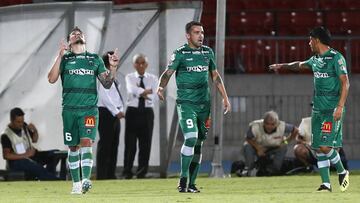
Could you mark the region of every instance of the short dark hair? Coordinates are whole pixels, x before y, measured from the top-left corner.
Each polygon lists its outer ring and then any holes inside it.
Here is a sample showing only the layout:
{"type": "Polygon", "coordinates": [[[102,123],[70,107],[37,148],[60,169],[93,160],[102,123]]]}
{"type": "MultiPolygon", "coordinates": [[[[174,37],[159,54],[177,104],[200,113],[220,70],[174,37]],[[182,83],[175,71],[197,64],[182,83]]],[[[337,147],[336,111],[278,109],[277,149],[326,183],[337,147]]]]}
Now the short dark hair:
{"type": "Polygon", "coordinates": [[[319,39],[321,43],[326,45],[330,45],[331,39],[331,35],[329,30],[322,26],[318,26],[320,27],[315,27],[314,29],[310,31],[310,35],[311,37],[319,39]]]}
{"type": "Polygon", "coordinates": [[[25,114],[21,108],[16,107],[12,109],[11,108],[10,115],[10,121],[14,121],[16,118],[17,117],[22,116],[26,115],[25,114]]]}
{"type": "Polygon", "coordinates": [[[197,21],[192,21],[188,23],[187,23],[185,27],[185,29],[186,33],[190,33],[191,31],[192,26],[203,26],[203,24],[197,21]]]}
{"type": "Polygon", "coordinates": [[[114,51],[107,51],[107,52],[103,54],[102,58],[104,62],[105,67],[108,68],[109,68],[110,64],[109,62],[109,58],[108,54],[113,55],[114,53],[114,51]]]}
{"type": "Polygon", "coordinates": [[[67,38],[68,43],[70,39],[70,34],[75,31],[78,31],[83,34],[82,30],[77,26],[75,26],[68,35],[67,38]]]}

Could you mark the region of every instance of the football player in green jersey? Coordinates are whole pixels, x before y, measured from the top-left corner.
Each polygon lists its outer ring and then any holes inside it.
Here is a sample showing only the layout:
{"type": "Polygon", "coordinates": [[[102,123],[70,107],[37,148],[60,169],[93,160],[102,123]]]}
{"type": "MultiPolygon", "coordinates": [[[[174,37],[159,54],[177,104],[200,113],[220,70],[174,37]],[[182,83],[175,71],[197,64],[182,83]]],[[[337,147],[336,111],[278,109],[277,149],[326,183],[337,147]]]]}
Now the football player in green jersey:
{"type": "Polygon", "coordinates": [[[316,27],[310,33],[310,40],[309,44],[311,49],[314,54],[311,58],[306,61],[297,61],[290,63],[274,64],[269,66],[270,69],[276,71],[282,68],[297,70],[304,68],[311,69],[314,76],[314,90],[312,116],[311,120],[312,130],[312,136],[311,147],[316,151],[317,163],[322,182],[317,191],[333,191],[330,184],[329,171],[330,163],[334,165],[339,176],[340,191],[346,191],[349,185],[349,172],[345,170],[338,154],[337,148],[342,147],[342,125],[344,117],[346,99],[348,94],[349,84],[345,59],[339,52],[330,47],[331,36],[329,31],[323,27],[316,27]]]}
{"type": "Polygon", "coordinates": [[[222,79],[217,71],[213,52],[211,48],[203,45],[204,34],[203,25],[199,22],[192,21],[186,24],[186,33],[187,43],[175,50],[173,54],[166,70],[162,73],[157,90],[160,99],[164,100],[163,91],[173,73],[176,72],[177,95],[176,105],[179,117],[179,121],[185,140],[181,149],[181,168],[180,179],[178,187],[178,192],[200,192],[195,185],[196,178],[199,170],[202,155],[201,150],[203,142],[206,138],[208,130],[210,126],[210,89],[208,83],[209,74],[215,84],[223,99],[223,104],[225,113],[230,111],[230,104],[228,98],[222,79]]]}
{"type": "Polygon", "coordinates": [[[113,82],[119,60],[117,50],[117,48],[113,55],[109,55],[110,71],[105,68],[102,58],[95,54],[86,51],[86,43],[84,33],[76,26],[69,35],[67,45],[63,40],[60,45],[59,53],[48,75],[48,79],[50,83],[55,83],[61,76],[62,85],[63,89],[62,94],[63,99],[62,104],[63,129],[64,143],[69,146],[68,159],[68,163],[73,182],[73,188],[71,194],[79,194],[86,193],[92,186],[90,179],[93,162],[92,153],[92,144],[95,139],[98,120],[97,99],[98,101],[96,79],[97,77],[105,88],[110,88],[113,82]],[[80,179],[80,168],[82,176],[80,179]]]}

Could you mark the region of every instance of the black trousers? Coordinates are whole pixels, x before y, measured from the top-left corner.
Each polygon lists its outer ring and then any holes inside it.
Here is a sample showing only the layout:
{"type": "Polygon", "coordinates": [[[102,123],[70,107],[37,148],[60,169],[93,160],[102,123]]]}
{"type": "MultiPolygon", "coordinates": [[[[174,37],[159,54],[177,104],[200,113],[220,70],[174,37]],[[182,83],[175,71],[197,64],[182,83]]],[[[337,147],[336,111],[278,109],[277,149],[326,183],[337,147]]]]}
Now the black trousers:
{"type": "Polygon", "coordinates": [[[146,108],[142,110],[132,107],[128,107],[126,112],[125,121],[125,142],[124,163],[124,167],[123,176],[126,178],[132,178],[133,175],[132,170],[134,160],[137,149],[137,140],[138,142],[139,149],[138,158],[138,166],[136,174],[137,178],[144,178],[148,170],[149,160],[151,148],[152,135],[153,131],[154,117],[154,113],[152,108],[146,108]]]}
{"type": "Polygon", "coordinates": [[[99,107],[99,123],[98,127],[99,135],[99,140],[97,146],[96,167],[96,171],[97,179],[116,179],[116,175],[115,175],[117,160],[119,142],[120,132],[120,120],[116,116],[114,117],[108,109],[104,107],[99,107]]]}
{"type": "Polygon", "coordinates": [[[16,171],[24,171],[27,180],[32,180],[36,179],[43,180],[59,180],[59,179],[56,175],[56,167],[59,161],[59,160],[53,153],[60,150],[49,150],[47,151],[37,151],[34,156],[29,159],[24,159],[14,160],[8,161],[10,169],[16,171]],[[46,169],[42,166],[46,165],[46,169]]]}

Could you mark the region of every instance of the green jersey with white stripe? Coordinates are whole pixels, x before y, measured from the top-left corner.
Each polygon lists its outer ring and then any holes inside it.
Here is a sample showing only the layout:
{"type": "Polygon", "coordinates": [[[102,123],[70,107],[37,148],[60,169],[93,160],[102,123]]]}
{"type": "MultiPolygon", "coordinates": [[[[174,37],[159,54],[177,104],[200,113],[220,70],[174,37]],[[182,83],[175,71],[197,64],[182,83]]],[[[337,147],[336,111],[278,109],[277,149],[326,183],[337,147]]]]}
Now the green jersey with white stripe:
{"type": "Polygon", "coordinates": [[[216,69],[214,54],[211,48],[206,46],[202,46],[198,49],[190,48],[188,44],[185,44],[173,52],[168,68],[176,71],[177,97],[177,104],[184,103],[201,104],[210,103],[210,89],[208,84],[209,76],[209,72],[216,69]]]}
{"type": "Polygon", "coordinates": [[[86,109],[95,108],[97,104],[98,99],[97,92],[97,76],[107,70],[102,59],[96,54],[85,52],[81,54],[75,54],[71,52],[67,52],[62,58],[60,66],[60,72],[62,83],[63,89],[62,96],[63,98],[62,105],[64,109],[86,109]]]}
{"type": "Polygon", "coordinates": [[[327,110],[331,110],[335,109],[338,104],[340,98],[341,90],[341,84],[339,76],[343,74],[347,74],[346,62],[343,56],[337,51],[331,48],[326,52],[322,55],[315,55],[306,61],[306,65],[312,70],[314,77],[314,86],[313,109],[320,111],[327,110]]]}

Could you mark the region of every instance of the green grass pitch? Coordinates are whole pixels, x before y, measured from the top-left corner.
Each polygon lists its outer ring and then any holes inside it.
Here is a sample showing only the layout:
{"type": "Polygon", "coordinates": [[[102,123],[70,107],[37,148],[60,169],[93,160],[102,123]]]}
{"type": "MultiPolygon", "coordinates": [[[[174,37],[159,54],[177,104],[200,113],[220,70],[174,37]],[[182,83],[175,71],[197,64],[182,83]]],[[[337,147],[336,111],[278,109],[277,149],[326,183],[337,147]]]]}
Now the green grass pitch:
{"type": "Polygon", "coordinates": [[[333,189],[333,193],[319,193],[315,192],[320,183],[320,177],[317,174],[313,175],[285,176],[280,177],[226,178],[214,178],[202,177],[198,179],[197,185],[201,192],[196,194],[184,193],[178,193],[176,189],[177,182],[177,178],[161,179],[125,180],[93,181],[93,187],[91,191],[84,195],[70,195],[71,185],[71,181],[30,181],[12,182],[0,181],[0,202],[55,202],[59,203],[66,202],[96,202],[100,203],[109,202],[190,202],[230,202],[263,203],[275,202],[292,203],[335,202],[339,203],[348,202],[354,203],[360,201],[360,175],[350,175],[350,188],[344,193],[340,192],[336,175],[332,173],[331,178],[333,189]]]}

